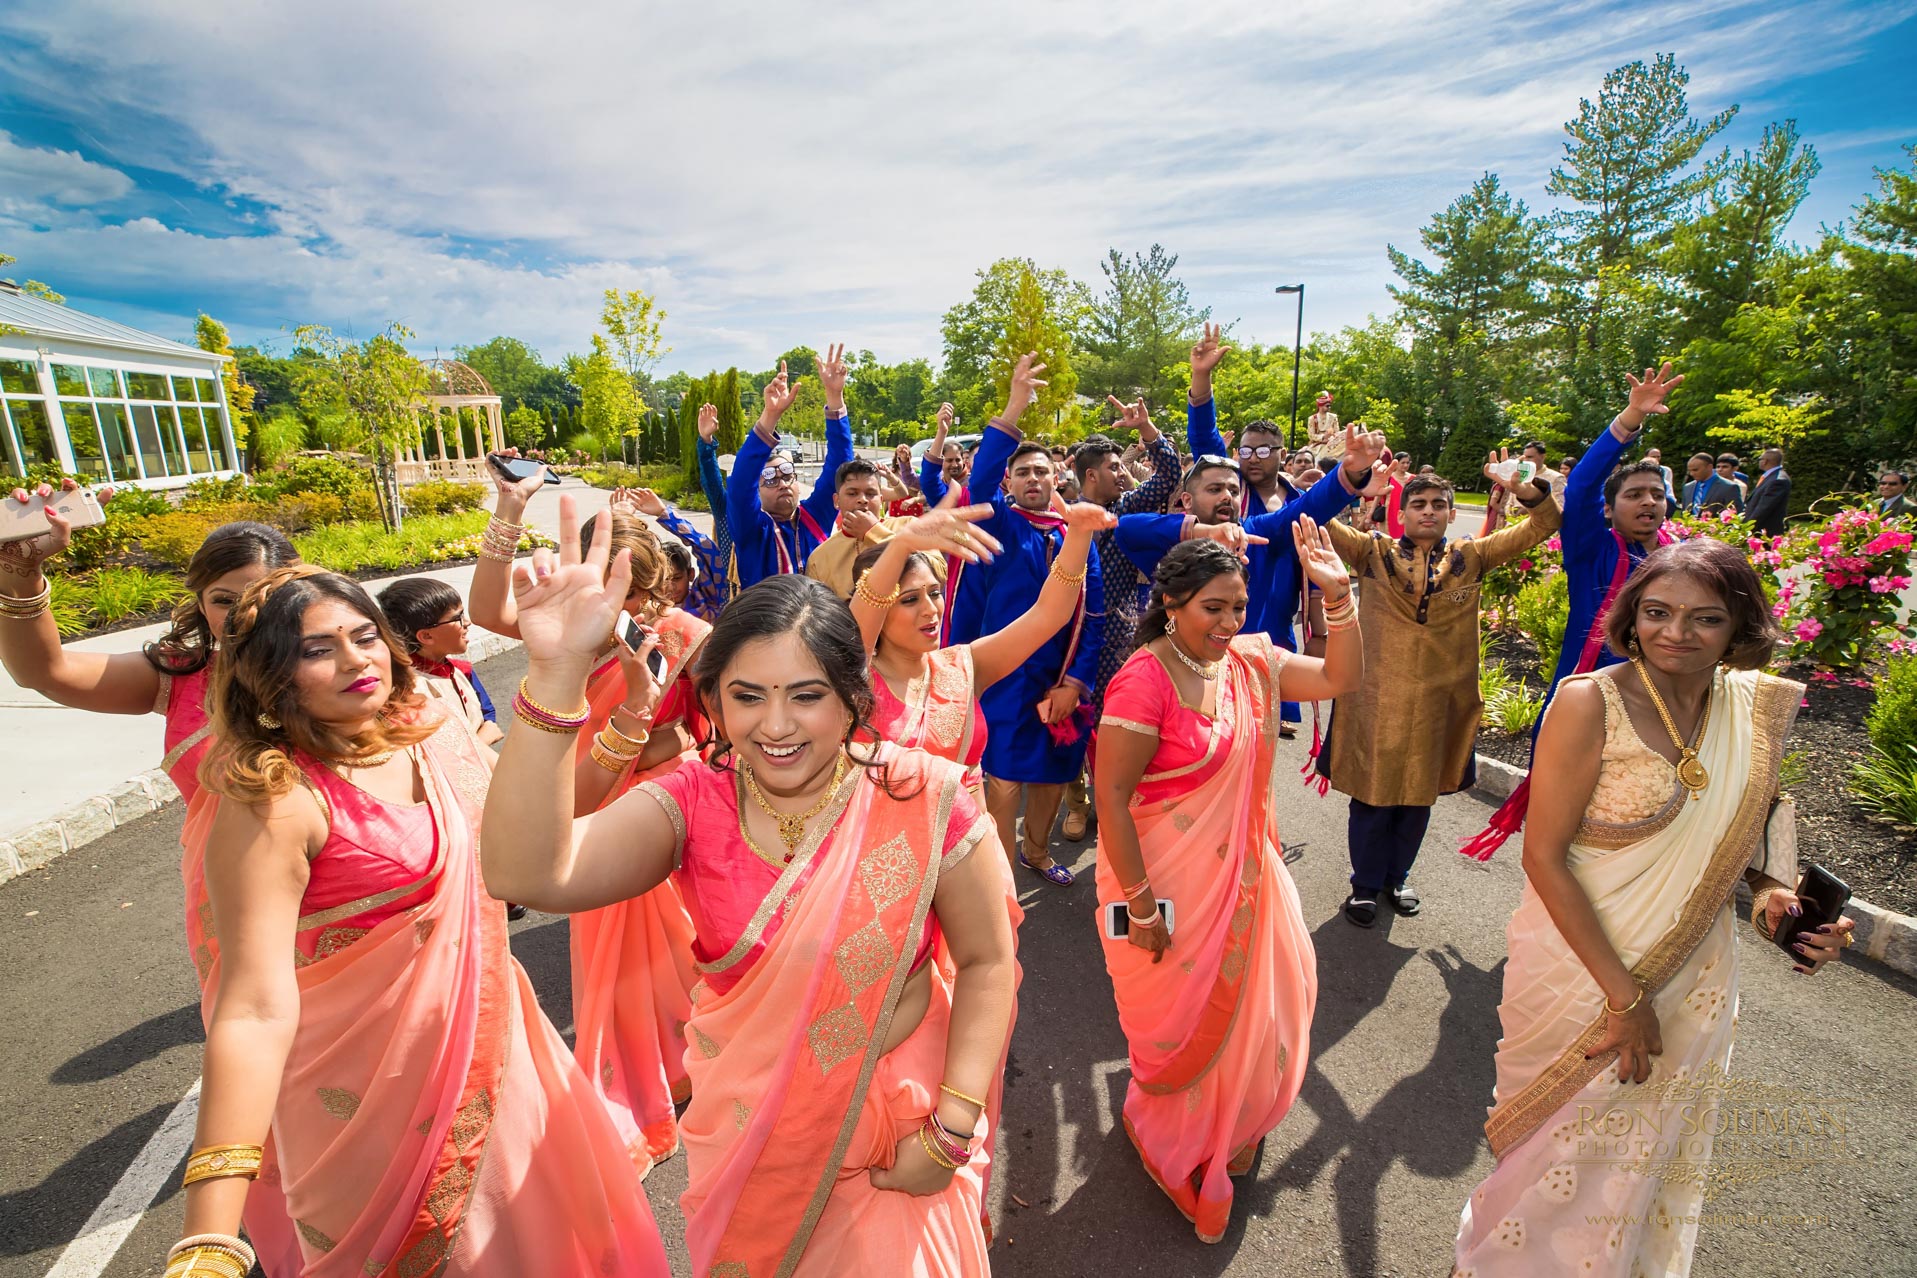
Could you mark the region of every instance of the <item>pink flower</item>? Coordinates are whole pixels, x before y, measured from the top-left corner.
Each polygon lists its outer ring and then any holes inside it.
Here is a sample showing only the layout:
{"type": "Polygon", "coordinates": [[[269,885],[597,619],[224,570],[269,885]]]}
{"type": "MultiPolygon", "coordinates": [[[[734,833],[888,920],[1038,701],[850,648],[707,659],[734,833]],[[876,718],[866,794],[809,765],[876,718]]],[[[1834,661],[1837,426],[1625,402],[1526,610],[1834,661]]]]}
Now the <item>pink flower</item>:
{"type": "Polygon", "coordinates": [[[1892,593],[1896,589],[1891,583],[1891,578],[1885,574],[1869,579],[1870,588],[1873,593],[1880,594],[1892,593]]]}
{"type": "Polygon", "coordinates": [[[1788,611],[1788,604],[1780,600],[1780,602],[1774,604],[1771,610],[1775,618],[1780,620],[1785,617],[1788,611]]]}
{"type": "Polygon", "coordinates": [[[1813,681],[1826,684],[1838,684],[1838,676],[1833,672],[1826,670],[1822,670],[1813,673],[1811,677],[1813,681]]]}
{"type": "Polygon", "coordinates": [[[1545,549],[1550,552],[1561,552],[1561,541],[1559,536],[1554,535],[1545,542],[1545,549]]]}
{"type": "Polygon", "coordinates": [[[1849,579],[1846,573],[1834,570],[1823,573],[1826,584],[1836,588],[1841,588],[1846,585],[1849,579]]]}
{"type": "Polygon", "coordinates": [[[1826,552],[1836,549],[1840,539],[1840,534],[1835,528],[1827,530],[1818,537],[1817,544],[1820,549],[1826,552]]]}
{"type": "Polygon", "coordinates": [[[1517,567],[1520,572],[1529,572],[1533,570],[1534,566],[1533,561],[1527,558],[1519,561],[1517,567]]]}
{"type": "Polygon", "coordinates": [[[1815,618],[1806,618],[1798,623],[1794,630],[1795,638],[1804,642],[1808,642],[1818,637],[1824,630],[1823,623],[1815,618]]]}

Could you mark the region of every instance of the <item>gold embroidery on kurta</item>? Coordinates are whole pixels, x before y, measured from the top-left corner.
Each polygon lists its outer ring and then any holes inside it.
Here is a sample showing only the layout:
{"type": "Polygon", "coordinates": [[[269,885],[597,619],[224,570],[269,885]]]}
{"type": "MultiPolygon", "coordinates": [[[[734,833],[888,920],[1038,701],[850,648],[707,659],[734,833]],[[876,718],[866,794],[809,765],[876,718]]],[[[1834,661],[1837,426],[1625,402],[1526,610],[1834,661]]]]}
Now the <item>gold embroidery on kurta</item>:
{"type": "Polygon", "coordinates": [[[743,1130],[749,1121],[751,1113],[751,1109],[736,1098],[733,1102],[733,1121],[737,1130],[743,1130]]]}
{"type": "Polygon", "coordinates": [[[868,1033],[867,1026],[851,1003],[846,1003],[821,1015],[807,1029],[808,1040],[823,1074],[829,1074],[834,1067],[858,1052],[868,1033]]]}
{"type": "Polygon", "coordinates": [[[719,1045],[697,1026],[690,1023],[687,1027],[687,1034],[702,1055],[708,1059],[716,1058],[721,1049],[719,1045]]]}
{"type": "Polygon", "coordinates": [[[337,1245],[336,1241],[318,1229],[304,1221],[295,1220],[296,1228],[302,1239],[310,1246],[319,1252],[329,1252],[337,1245]]]}
{"type": "Polygon", "coordinates": [[[859,995],[888,972],[896,956],[877,918],[848,936],[837,949],[834,956],[839,971],[852,995],[859,995]]]}
{"type": "Polygon", "coordinates": [[[859,871],[861,880],[876,911],[882,911],[905,895],[913,888],[918,869],[907,835],[900,833],[866,858],[859,871]]]}

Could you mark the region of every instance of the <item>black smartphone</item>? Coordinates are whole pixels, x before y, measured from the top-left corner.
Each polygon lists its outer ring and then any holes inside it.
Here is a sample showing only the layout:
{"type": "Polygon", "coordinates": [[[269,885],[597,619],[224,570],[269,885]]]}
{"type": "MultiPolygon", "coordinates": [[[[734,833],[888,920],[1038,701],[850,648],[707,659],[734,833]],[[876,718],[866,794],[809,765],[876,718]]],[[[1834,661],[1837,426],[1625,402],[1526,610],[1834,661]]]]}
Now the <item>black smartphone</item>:
{"type": "Polygon", "coordinates": [[[547,484],[556,484],[560,482],[559,477],[541,463],[533,460],[507,457],[499,454],[487,454],[487,460],[499,474],[515,484],[543,472],[547,484]]]}
{"type": "MultiPolygon", "coordinates": [[[[615,636],[630,651],[637,653],[645,641],[647,632],[629,613],[621,612],[615,622],[615,636]]],[[[662,652],[656,647],[647,656],[647,666],[655,679],[663,682],[667,674],[668,666],[662,652]]]]}
{"type": "Polygon", "coordinates": [[[1803,962],[1803,957],[1791,948],[1800,934],[1839,920],[1852,895],[1848,885],[1820,865],[1813,863],[1804,868],[1797,891],[1803,913],[1798,916],[1785,916],[1776,929],[1774,940],[1794,961],[1803,962]]]}

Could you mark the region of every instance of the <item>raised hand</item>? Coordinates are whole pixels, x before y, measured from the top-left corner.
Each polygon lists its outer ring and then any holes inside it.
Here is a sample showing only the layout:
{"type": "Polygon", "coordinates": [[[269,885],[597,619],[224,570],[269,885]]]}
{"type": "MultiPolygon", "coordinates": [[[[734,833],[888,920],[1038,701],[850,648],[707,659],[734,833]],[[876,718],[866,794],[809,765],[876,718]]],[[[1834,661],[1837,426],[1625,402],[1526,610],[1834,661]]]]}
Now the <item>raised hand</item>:
{"type": "Polygon", "coordinates": [[[878,517],[868,512],[856,511],[848,511],[841,515],[839,521],[840,530],[849,538],[856,541],[864,538],[878,524],[878,517]]]}
{"type": "Polygon", "coordinates": [[[667,512],[667,505],[654,490],[642,486],[623,490],[630,498],[633,504],[639,511],[656,519],[664,517],[667,512]]]}
{"type": "Polygon", "coordinates": [[[1362,423],[1354,423],[1345,427],[1345,451],[1343,460],[1348,482],[1361,491],[1374,482],[1369,472],[1383,459],[1388,459],[1388,450],[1385,435],[1381,432],[1366,431],[1362,423]]]}
{"type": "Polygon", "coordinates": [[[1524,503],[1532,504],[1546,495],[1544,491],[1534,480],[1520,484],[1515,482],[1515,472],[1508,480],[1502,473],[1502,468],[1509,463],[1508,448],[1499,448],[1490,452],[1483,473],[1497,487],[1513,493],[1524,503]]]}
{"type": "Polygon", "coordinates": [[[637,650],[628,647],[622,639],[614,645],[614,652],[619,662],[626,686],[626,695],[622,704],[636,719],[649,720],[663,698],[664,688],[653,674],[648,663],[649,656],[658,647],[658,633],[649,627],[644,627],[642,642],[637,650]]]}
{"type": "Polygon", "coordinates": [[[1008,423],[1015,423],[1023,413],[1037,398],[1038,389],[1049,384],[1039,376],[1046,370],[1046,365],[1037,362],[1036,352],[1031,352],[1020,357],[1013,371],[1004,418],[1008,423]]]}
{"type": "MultiPolygon", "coordinates": [[[[531,498],[544,486],[546,473],[543,469],[527,479],[512,481],[489,463],[483,468],[493,481],[498,495],[495,512],[501,518],[509,522],[517,522],[531,498]]],[[[499,456],[519,458],[519,451],[516,447],[499,451],[499,456]]]]}
{"type": "MultiPolygon", "coordinates": [[[[778,373],[762,390],[763,408],[756,427],[768,438],[776,434],[774,428],[779,419],[790,406],[796,395],[796,390],[789,378],[786,362],[782,360],[778,373]]],[[[716,430],[716,412],[715,408],[714,424],[716,430]]]]}
{"type": "Polygon", "coordinates": [[[575,499],[568,494],[559,499],[559,550],[536,549],[530,563],[515,566],[512,582],[519,630],[530,663],[588,670],[602,651],[631,584],[630,550],[622,550],[610,560],[611,520],[596,520],[592,542],[583,558],[580,553],[579,520],[575,499]]]}
{"type": "MultiPolygon", "coordinates": [[[[34,536],[0,544],[0,574],[32,582],[38,576],[45,561],[69,547],[73,530],[69,521],[56,510],[49,507],[44,510],[50,530],[34,536]]],[[[31,496],[51,497],[55,491],[51,485],[43,483],[33,489],[31,496]]],[[[14,488],[9,495],[17,502],[26,503],[31,497],[25,488],[14,488]]],[[[60,485],[61,493],[74,491],[79,485],[72,479],[63,479],[60,485]]]]}
{"type": "Polygon", "coordinates": [[[1627,412],[1635,416],[1639,423],[1647,416],[1669,413],[1667,401],[1669,394],[1685,380],[1683,375],[1672,375],[1672,365],[1667,361],[1659,369],[1645,368],[1643,378],[1625,374],[1630,388],[1627,412]]]}
{"type": "Polygon", "coordinates": [[[815,365],[828,408],[840,413],[844,411],[844,388],[850,371],[844,359],[844,343],[829,346],[825,356],[815,355],[815,365]]]}
{"type": "Polygon", "coordinates": [[[1136,431],[1142,444],[1148,444],[1159,438],[1160,432],[1151,421],[1148,409],[1142,397],[1129,404],[1123,402],[1108,393],[1108,403],[1119,415],[1113,424],[1115,429],[1136,431]]]}
{"type": "Polygon", "coordinates": [[[1200,341],[1191,348],[1190,357],[1192,377],[1195,387],[1201,375],[1205,380],[1205,385],[1209,390],[1209,380],[1212,372],[1231,348],[1222,344],[1222,325],[1206,323],[1200,341]]]}
{"type": "Polygon", "coordinates": [[[1270,543],[1268,538],[1247,533],[1241,525],[1234,523],[1198,524],[1191,529],[1190,537],[1214,540],[1244,559],[1248,559],[1248,548],[1253,545],[1262,545],[1270,543]]]}
{"type": "Polygon", "coordinates": [[[1093,534],[1115,527],[1118,520],[1118,516],[1099,504],[1088,502],[1067,503],[1055,492],[1051,504],[1051,511],[1065,520],[1068,532],[1088,531],[1093,534]]]}
{"type": "Polygon", "coordinates": [[[1336,550],[1328,530],[1322,528],[1308,515],[1301,515],[1292,527],[1293,540],[1299,561],[1311,581],[1333,601],[1351,588],[1348,569],[1336,550]]]}
{"type": "Polygon", "coordinates": [[[1222,430],[1220,434],[1225,447],[1225,452],[1228,457],[1232,452],[1232,448],[1235,438],[1235,431],[1231,430],[1222,430]]]}
{"type": "MultiPolygon", "coordinates": [[[[700,439],[707,443],[715,443],[718,430],[718,416],[716,406],[707,402],[700,407],[697,420],[697,429],[700,439]]],[[[780,404],[774,418],[791,402],[791,392],[783,385],[783,363],[780,379],[775,379],[775,384],[779,385],[784,393],[784,400],[780,404]]],[[[773,384],[769,384],[766,390],[766,403],[770,405],[773,384]]]]}
{"type": "Polygon", "coordinates": [[[895,528],[892,540],[900,541],[911,550],[943,554],[972,563],[991,558],[1002,550],[1002,545],[995,537],[974,525],[991,518],[995,508],[991,504],[956,505],[957,488],[949,488],[946,495],[934,509],[895,528]]]}
{"type": "Polygon", "coordinates": [[[1362,498],[1381,498],[1388,495],[1393,474],[1391,452],[1387,449],[1384,456],[1374,463],[1366,473],[1364,482],[1358,491],[1362,498]]]}

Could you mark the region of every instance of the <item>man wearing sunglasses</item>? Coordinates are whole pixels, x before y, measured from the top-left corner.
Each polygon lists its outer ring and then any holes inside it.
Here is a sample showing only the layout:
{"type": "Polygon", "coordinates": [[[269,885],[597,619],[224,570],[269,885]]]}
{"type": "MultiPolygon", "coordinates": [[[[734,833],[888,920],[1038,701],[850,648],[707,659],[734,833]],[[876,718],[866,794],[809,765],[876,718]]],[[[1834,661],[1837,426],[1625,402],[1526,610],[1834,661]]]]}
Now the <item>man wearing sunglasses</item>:
{"type": "Polygon", "coordinates": [[[809,496],[801,502],[796,464],[790,457],[775,452],[778,421],[797,394],[782,360],[778,375],[764,388],[762,413],[738,450],[727,486],[726,505],[741,590],[777,573],[803,573],[811,552],[827,539],[834,517],[834,481],[840,467],[854,458],[853,436],[843,400],[847,371],[841,343],[814,360],[826,403],[826,458],[809,496]]]}

